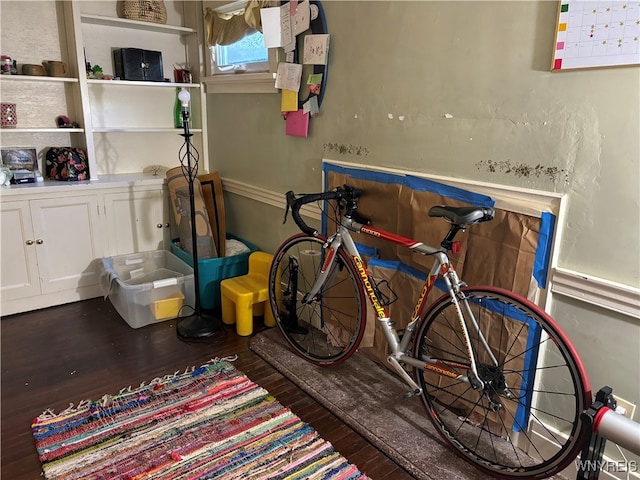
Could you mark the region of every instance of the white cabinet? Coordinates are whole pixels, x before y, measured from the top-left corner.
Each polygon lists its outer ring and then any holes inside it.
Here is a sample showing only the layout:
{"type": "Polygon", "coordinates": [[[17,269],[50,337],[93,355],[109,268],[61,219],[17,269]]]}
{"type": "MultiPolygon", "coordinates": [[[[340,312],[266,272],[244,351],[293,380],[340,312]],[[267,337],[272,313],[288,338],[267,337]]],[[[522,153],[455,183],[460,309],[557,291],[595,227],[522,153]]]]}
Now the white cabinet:
{"type": "Polygon", "coordinates": [[[3,304],[8,300],[12,300],[37,295],[41,292],[40,287],[33,229],[29,201],[13,201],[0,204],[0,261],[0,299],[3,304]]]}
{"type": "Polygon", "coordinates": [[[104,209],[107,228],[108,250],[108,256],[124,255],[132,253],[154,250],[169,249],[169,235],[168,209],[165,202],[166,192],[162,190],[147,190],[131,191],[108,193],[104,194],[104,209]]]}
{"type": "Polygon", "coordinates": [[[141,174],[136,177],[106,176],[98,182],[86,184],[57,183],[35,188],[24,186],[0,189],[0,315],[7,315],[100,296],[104,294],[100,280],[101,260],[105,257],[169,248],[170,233],[167,219],[169,214],[167,190],[162,177],[141,174]]]}
{"type": "Polygon", "coordinates": [[[2,248],[0,252],[2,271],[0,286],[4,315],[6,301],[36,296],[53,294],[67,290],[73,291],[97,285],[99,281],[96,261],[102,256],[101,229],[99,224],[97,195],[83,195],[55,198],[2,202],[2,248]]]}
{"type": "Polygon", "coordinates": [[[31,215],[33,223],[39,274],[41,279],[42,293],[49,293],[99,284],[97,263],[103,255],[102,234],[98,209],[97,195],[88,195],[34,200],[30,201],[31,215]]]}

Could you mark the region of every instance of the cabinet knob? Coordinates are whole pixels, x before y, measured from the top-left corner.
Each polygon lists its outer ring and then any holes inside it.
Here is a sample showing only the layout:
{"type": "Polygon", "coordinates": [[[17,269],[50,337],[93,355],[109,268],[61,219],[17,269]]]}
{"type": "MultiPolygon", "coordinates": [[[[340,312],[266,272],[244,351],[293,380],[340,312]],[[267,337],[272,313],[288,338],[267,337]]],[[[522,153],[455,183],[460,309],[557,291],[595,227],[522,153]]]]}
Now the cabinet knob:
{"type": "Polygon", "coordinates": [[[25,241],[26,245],[33,245],[34,241],[32,240],[27,240],[25,241]]]}
{"type": "Polygon", "coordinates": [[[162,227],[164,226],[160,223],[159,223],[156,225],[158,229],[164,228],[162,227]]]}
{"type": "Polygon", "coordinates": [[[167,222],[164,226],[166,227],[164,228],[170,228],[170,224],[168,223],[167,222]]]}
{"type": "Polygon", "coordinates": [[[44,243],[42,239],[37,239],[36,242],[36,244],[40,245],[44,243]]]}

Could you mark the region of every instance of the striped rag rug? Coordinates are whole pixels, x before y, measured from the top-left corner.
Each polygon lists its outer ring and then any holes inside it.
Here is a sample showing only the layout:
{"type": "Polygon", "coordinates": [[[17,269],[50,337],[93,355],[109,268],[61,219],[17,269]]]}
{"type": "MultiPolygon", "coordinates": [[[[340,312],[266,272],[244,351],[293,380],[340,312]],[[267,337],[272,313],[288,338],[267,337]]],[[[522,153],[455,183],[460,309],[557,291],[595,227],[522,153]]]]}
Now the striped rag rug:
{"type": "Polygon", "coordinates": [[[38,453],[46,479],[121,479],[125,480],[164,479],[369,479],[351,464],[313,429],[227,361],[216,361],[207,365],[157,379],[136,389],[124,389],[114,396],[105,396],[98,401],[85,401],[58,414],[49,411],[34,420],[32,427],[38,453]]]}

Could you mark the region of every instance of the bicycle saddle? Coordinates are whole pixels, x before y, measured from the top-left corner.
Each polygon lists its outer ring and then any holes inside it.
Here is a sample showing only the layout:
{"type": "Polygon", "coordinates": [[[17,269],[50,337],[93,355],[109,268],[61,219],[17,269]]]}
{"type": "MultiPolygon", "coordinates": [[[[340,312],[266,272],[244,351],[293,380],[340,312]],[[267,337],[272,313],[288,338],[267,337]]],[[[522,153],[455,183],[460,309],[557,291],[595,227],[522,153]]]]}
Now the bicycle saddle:
{"type": "Polygon", "coordinates": [[[485,207],[457,207],[440,205],[432,207],[428,213],[430,217],[440,217],[444,218],[449,222],[455,225],[462,227],[494,219],[494,212],[493,208],[485,207]]]}

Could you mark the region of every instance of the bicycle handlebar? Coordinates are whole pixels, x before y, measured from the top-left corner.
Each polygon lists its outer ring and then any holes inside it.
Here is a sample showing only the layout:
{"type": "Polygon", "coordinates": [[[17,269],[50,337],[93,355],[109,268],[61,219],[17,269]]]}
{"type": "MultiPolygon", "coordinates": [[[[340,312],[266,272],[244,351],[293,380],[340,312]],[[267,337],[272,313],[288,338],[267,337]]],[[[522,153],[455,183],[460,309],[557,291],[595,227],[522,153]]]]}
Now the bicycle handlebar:
{"type": "Polygon", "coordinates": [[[310,194],[301,194],[298,198],[293,191],[286,192],[286,206],[283,223],[286,223],[287,215],[290,208],[291,210],[293,219],[302,232],[317,237],[319,234],[318,230],[307,225],[302,218],[299,212],[300,208],[305,204],[323,200],[337,200],[346,204],[348,214],[351,214],[357,207],[356,201],[364,191],[345,185],[341,187],[337,187],[332,191],[310,194]]]}

